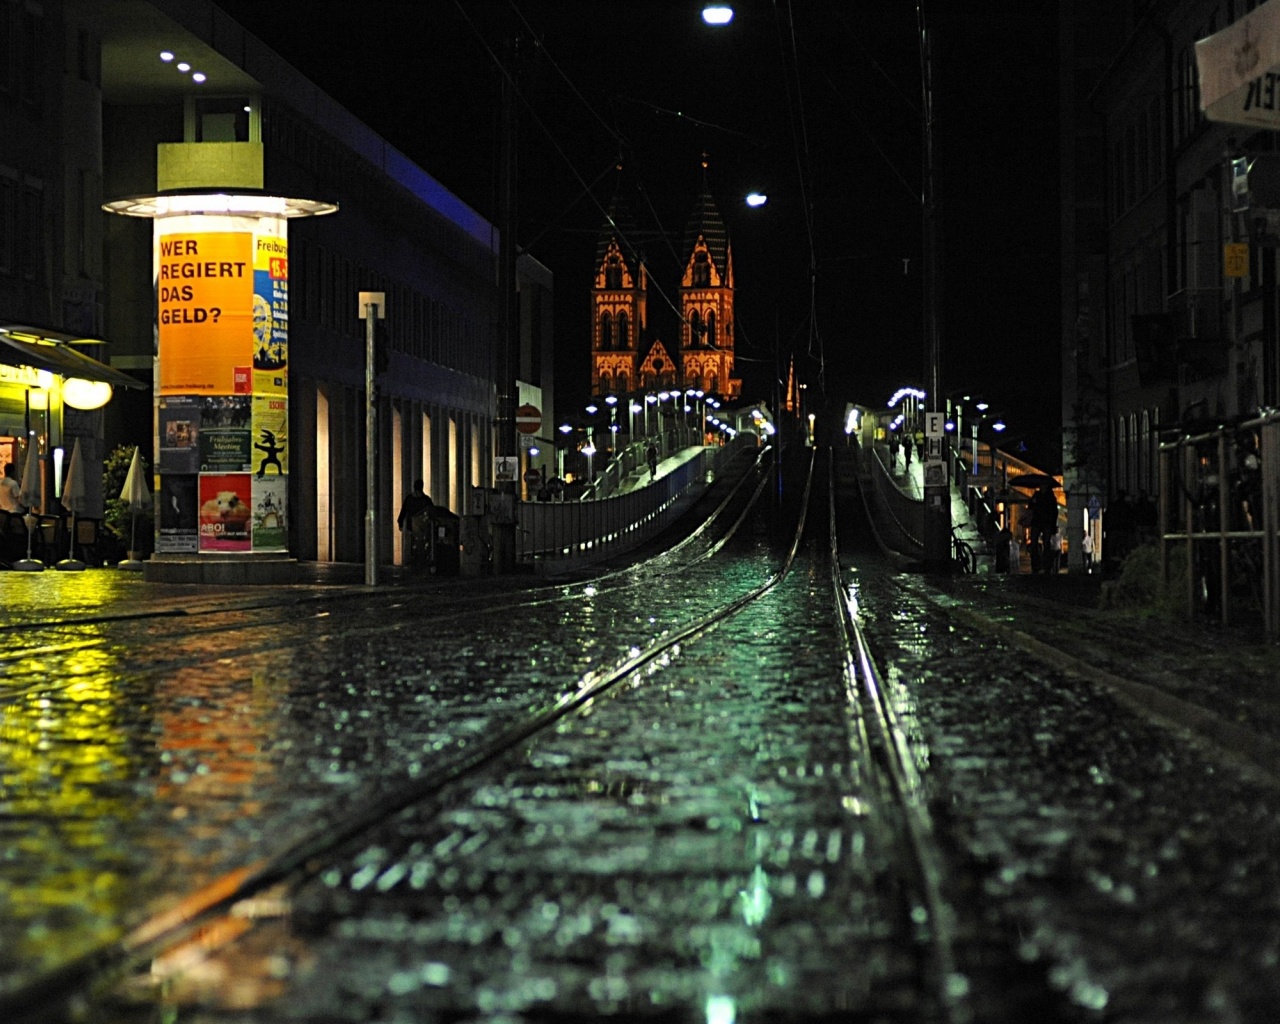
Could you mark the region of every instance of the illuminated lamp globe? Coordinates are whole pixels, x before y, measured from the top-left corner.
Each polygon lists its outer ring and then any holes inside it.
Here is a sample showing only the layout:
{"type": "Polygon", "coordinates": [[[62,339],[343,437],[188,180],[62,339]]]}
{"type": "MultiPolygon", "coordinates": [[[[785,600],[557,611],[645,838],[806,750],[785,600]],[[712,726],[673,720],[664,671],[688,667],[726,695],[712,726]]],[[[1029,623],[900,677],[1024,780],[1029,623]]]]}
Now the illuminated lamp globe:
{"type": "Polygon", "coordinates": [[[96,410],[109,402],[113,394],[113,388],[111,384],[99,381],[92,381],[80,378],[68,378],[62,384],[62,395],[64,403],[73,408],[86,411],[96,410]]]}

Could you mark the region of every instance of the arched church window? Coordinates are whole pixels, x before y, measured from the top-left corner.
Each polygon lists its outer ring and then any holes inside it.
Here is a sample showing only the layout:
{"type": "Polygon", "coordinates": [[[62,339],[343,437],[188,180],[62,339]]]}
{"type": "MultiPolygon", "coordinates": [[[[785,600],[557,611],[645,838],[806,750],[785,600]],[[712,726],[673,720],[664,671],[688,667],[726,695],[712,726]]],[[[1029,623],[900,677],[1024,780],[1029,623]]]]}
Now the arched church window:
{"type": "Polygon", "coordinates": [[[608,350],[612,348],[613,344],[613,320],[610,313],[606,312],[602,314],[600,322],[600,346],[602,350],[608,350]]]}
{"type": "Polygon", "coordinates": [[[617,290],[622,288],[622,271],[620,262],[617,256],[611,256],[608,261],[605,268],[606,288],[612,290],[617,290]]]}
{"type": "Polygon", "coordinates": [[[617,333],[618,347],[624,350],[628,349],[630,344],[629,333],[629,319],[626,312],[619,312],[617,319],[617,333]]]}
{"type": "Polygon", "coordinates": [[[693,310],[689,315],[690,337],[691,347],[701,347],[702,343],[702,323],[700,314],[697,310],[693,310]]]}
{"type": "Polygon", "coordinates": [[[692,274],[692,285],[697,286],[709,286],[711,282],[709,255],[704,249],[695,253],[692,274]]]}
{"type": "Polygon", "coordinates": [[[613,379],[609,373],[601,373],[599,380],[599,393],[604,394],[611,392],[613,389],[612,383],[613,379]]]}
{"type": "Polygon", "coordinates": [[[706,328],[704,338],[705,344],[709,347],[715,347],[717,343],[716,328],[716,319],[714,311],[710,311],[707,315],[706,320],[706,328]]]}
{"type": "Polygon", "coordinates": [[[719,379],[717,374],[713,373],[708,378],[706,387],[706,391],[711,394],[719,393],[719,379]]]}
{"type": "Polygon", "coordinates": [[[629,374],[624,370],[620,370],[616,376],[616,391],[626,393],[629,389],[629,374]]]}

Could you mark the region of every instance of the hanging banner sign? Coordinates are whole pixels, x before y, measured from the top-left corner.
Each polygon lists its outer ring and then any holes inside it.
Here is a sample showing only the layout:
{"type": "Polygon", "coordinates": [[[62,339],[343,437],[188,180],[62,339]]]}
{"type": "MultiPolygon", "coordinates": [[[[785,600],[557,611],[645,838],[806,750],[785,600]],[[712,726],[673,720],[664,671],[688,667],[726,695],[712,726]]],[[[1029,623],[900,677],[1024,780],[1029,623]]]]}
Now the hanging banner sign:
{"type": "Polygon", "coordinates": [[[1269,0],[1221,31],[1196,43],[1196,58],[1200,82],[1200,107],[1208,120],[1266,128],[1280,128],[1280,0],[1269,0]]]}

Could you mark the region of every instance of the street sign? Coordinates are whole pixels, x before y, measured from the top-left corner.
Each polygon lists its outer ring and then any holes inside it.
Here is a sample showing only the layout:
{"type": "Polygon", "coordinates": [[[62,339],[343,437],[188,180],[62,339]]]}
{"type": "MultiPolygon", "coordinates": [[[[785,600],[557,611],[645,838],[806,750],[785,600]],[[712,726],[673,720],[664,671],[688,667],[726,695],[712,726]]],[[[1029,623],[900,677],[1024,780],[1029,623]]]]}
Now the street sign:
{"type": "Polygon", "coordinates": [[[530,433],[522,433],[519,438],[521,449],[531,449],[537,447],[537,437],[530,433]]]}
{"type": "Polygon", "coordinates": [[[519,459],[514,456],[497,456],[494,460],[495,480],[497,484],[514,483],[517,479],[518,473],[519,459]]]}
{"type": "Polygon", "coordinates": [[[1231,278],[1242,278],[1248,276],[1249,270],[1249,247],[1247,243],[1225,243],[1224,248],[1224,276],[1231,278]]]}
{"type": "Polygon", "coordinates": [[[537,467],[531,467],[524,472],[524,480],[530,489],[538,488],[541,484],[542,478],[541,470],[537,467]]]}
{"type": "Polygon", "coordinates": [[[541,426],[541,412],[535,405],[522,405],[516,410],[515,421],[517,430],[524,434],[536,434],[541,426]]]}
{"type": "Polygon", "coordinates": [[[945,434],[945,427],[946,417],[944,412],[938,411],[925,412],[926,432],[926,438],[942,438],[945,434]]]}

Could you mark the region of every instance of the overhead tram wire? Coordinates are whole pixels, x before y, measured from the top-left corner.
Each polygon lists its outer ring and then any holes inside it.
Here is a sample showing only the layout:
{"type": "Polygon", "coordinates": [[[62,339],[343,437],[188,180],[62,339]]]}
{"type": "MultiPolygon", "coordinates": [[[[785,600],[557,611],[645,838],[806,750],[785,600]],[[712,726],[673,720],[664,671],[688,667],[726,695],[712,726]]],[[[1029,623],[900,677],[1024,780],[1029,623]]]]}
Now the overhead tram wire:
{"type": "MultiPolygon", "coordinates": [[[[462,0],[454,0],[454,6],[491,60],[508,83],[513,92],[582,187],[584,195],[588,195],[602,216],[635,251],[639,251],[612,220],[607,210],[595,196],[592,190],[594,186],[588,184],[573,162],[565,152],[559,141],[524,94],[511,72],[489,45],[465,9],[462,0]]],[[[626,144],[626,140],[600,116],[575,87],[570,82],[570,87],[596,119],[601,123],[612,138],[621,145],[626,144]]],[[[569,82],[567,77],[520,12],[516,9],[517,16],[534,37],[538,50],[543,53],[556,71],[569,82]]],[[[676,304],[660,287],[651,281],[651,286],[672,311],[683,320],[681,312],[676,304]]]]}

